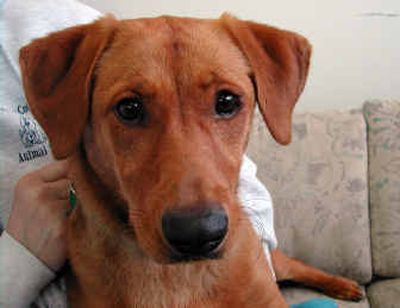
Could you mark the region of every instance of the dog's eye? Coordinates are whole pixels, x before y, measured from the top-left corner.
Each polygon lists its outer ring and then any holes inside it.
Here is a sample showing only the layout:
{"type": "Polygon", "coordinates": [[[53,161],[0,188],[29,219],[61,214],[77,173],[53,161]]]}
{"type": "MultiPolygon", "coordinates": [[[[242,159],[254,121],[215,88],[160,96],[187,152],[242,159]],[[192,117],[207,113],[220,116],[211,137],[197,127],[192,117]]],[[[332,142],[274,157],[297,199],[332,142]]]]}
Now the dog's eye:
{"type": "Polygon", "coordinates": [[[131,97],[122,99],[114,108],[115,112],[120,120],[130,125],[143,124],[145,120],[146,116],[146,112],[143,103],[143,98],[138,95],[131,97]]]}
{"type": "Polygon", "coordinates": [[[227,90],[222,90],[217,93],[216,97],[215,106],[215,112],[218,117],[225,118],[229,118],[236,114],[239,110],[241,106],[241,101],[239,96],[227,90]]]}

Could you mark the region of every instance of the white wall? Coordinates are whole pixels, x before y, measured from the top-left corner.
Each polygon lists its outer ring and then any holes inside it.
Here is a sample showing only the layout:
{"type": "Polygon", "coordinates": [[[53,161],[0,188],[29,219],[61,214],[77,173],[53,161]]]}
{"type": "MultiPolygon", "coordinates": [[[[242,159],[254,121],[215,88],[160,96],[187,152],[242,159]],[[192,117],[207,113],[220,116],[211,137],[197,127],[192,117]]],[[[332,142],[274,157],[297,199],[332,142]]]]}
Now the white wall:
{"type": "Polygon", "coordinates": [[[400,0],[291,0],[197,0],[172,0],[168,1],[156,0],[84,0],[82,1],[103,12],[111,12],[121,18],[129,18],[164,15],[183,15],[199,17],[218,17],[223,11],[229,11],[242,18],[270,24],[302,33],[310,40],[313,46],[313,54],[312,67],[308,84],[299,104],[297,110],[345,109],[360,107],[364,100],[376,98],[400,99],[400,0]]]}

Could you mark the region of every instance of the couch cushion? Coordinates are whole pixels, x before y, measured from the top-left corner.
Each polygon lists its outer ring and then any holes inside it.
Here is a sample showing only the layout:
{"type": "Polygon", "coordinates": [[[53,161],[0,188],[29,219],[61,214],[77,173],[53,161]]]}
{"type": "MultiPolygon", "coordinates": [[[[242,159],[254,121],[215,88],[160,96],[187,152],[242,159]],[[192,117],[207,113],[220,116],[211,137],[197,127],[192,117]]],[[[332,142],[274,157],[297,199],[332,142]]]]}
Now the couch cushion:
{"type": "Polygon", "coordinates": [[[270,191],[274,202],[276,231],[280,248],[288,254],[327,271],[353,278],[361,283],[368,282],[371,278],[371,263],[369,225],[367,179],[367,152],[365,123],[361,112],[329,112],[317,114],[309,113],[295,116],[293,127],[293,142],[285,147],[276,144],[269,135],[259,114],[256,114],[248,149],[248,153],[258,165],[258,176],[266,185],[270,191]]]}
{"type": "MultiPolygon", "coordinates": [[[[304,288],[300,287],[285,287],[280,289],[284,297],[288,304],[294,304],[298,303],[315,298],[326,298],[328,297],[319,292],[304,288]]],[[[359,302],[351,302],[347,301],[335,300],[339,308],[369,308],[370,306],[366,297],[359,302]]],[[[386,307],[385,305],[380,307],[386,307]]]]}
{"type": "Polygon", "coordinates": [[[367,102],[364,106],[364,113],[366,117],[368,125],[368,137],[369,159],[371,222],[372,250],[374,273],[381,276],[390,277],[400,277],[400,101],[385,101],[383,102],[375,101],[373,102],[367,102]]]}
{"type": "Polygon", "coordinates": [[[391,280],[386,280],[378,282],[373,283],[372,285],[368,287],[367,291],[367,295],[369,299],[372,308],[398,308],[400,304],[400,279],[393,279],[391,280]]]}

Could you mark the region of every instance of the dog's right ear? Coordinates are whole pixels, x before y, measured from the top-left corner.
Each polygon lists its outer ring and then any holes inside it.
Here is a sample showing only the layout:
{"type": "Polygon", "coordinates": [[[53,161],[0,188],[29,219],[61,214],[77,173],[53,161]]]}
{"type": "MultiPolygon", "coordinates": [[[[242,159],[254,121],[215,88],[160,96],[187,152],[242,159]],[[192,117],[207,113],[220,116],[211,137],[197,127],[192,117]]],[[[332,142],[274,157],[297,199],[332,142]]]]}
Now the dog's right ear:
{"type": "Polygon", "coordinates": [[[87,120],[89,105],[90,86],[94,69],[98,59],[111,40],[116,21],[113,17],[108,16],[86,25],[77,26],[58,32],[52,33],[46,37],[35,40],[20,50],[20,64],[25,94],[32,112],[48,136],[54,157],[60,159],[69,156],[78,146],[87,120]]]}

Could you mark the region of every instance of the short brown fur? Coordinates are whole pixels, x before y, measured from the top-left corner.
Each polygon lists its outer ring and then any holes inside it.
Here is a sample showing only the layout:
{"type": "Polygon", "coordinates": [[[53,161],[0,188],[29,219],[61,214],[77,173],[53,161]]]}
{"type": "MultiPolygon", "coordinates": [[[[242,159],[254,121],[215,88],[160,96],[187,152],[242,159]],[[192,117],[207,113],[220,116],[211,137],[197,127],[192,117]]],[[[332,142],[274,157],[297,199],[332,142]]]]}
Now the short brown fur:
{"type": "MultiPolygon", "coordinates": [[[[290,141],[291,112],[305,84],[311,50],[307,41],[299,35],[267,26],[240,20],[225,14],[220,20],[206,20],[166,17],[120,21],[107,17],[88,25],[74,27],[35,41],[21,50],[20,60],[26,96],[33,113],[48,134],[55,158],[68,158],[70,163],[70,178],[77,191],[79,205],[70,217],[68,240],[72,272],[68,281],[69,299],[73,307],[287,307],[269,270],[256,235],[241,207],[236,194],[241,159],[245,149],[254,108],[257,100],[270,131],[278,142],[285,144],[290,141]],[[229,216],[229,232],[223,244],[222,259],[171,264],[168,255],[168,247],[160,229],[162,216],[165,211],[204,201],[219,201],[229,216]],[[115,117],[114,107],[120,100],[139,93],[143,97],[149,117],[142,126],[128,126],[115,117]],[[241,96],[242,109],[231,119],[221,119],[214,115],[214,102],[216,91],[227,89],[241,96]]],[[[293,263],[273,253],[274,264],[282,260],[290,268],[293,263]]]]}

